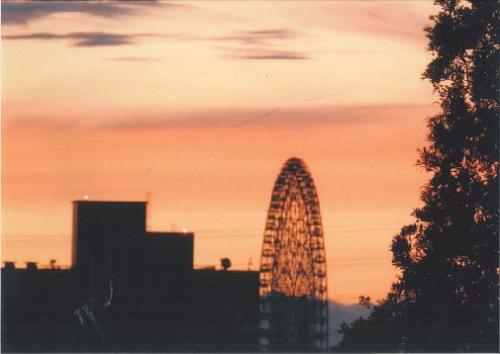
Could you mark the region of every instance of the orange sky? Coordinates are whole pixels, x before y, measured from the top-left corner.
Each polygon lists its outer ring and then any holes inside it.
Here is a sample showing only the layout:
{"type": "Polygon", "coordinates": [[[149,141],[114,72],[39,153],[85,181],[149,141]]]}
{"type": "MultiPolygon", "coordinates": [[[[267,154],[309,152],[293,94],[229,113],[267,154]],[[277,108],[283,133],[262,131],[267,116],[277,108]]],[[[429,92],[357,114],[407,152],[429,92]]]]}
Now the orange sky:
{"type": "Polygon", "coordinates": [[[422,27],[433,10],[431,2],[415,1],[366,2],[358,1],[316,2],[203,2],[143,4],[139,3],[29,3],[2,1],[2,260],[47,262],[54,257],[62,264],[70,264],[71,201],[89,195],[91,199],[144,200],[147,192],[151,192],[148,226],[152,230],[170,230],[173,224],[195,231],[195,265],[216,265],[222,257],[230,256],[234,268],[246,269],[251,258],[254,270],[258,267],[263,229],[273,183],[284,161],[291,156],[303,157],[311,172],[319,193],[326,238],[330,298],[345,303],[355,302],[361,293],[378,299],[386,294],[395,275],[389,250],[390,239],[404,223],[412,221],[410,213],[419,203],[419,192],[428,177],[415,166],[416,149],[425,144],[425,119],[437,111],[430,85],[419,78],[429,59],[422,27]]]}

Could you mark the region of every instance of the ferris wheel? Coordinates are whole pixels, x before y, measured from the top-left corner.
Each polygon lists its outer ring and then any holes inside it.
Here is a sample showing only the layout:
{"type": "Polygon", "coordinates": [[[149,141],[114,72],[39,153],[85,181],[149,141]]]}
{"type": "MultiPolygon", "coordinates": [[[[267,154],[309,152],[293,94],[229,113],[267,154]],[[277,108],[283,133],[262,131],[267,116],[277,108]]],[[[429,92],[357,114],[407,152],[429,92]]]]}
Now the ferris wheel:
{"type": "Polygon", "coordinates": [[[259,344],[264,351],[326,351],[328,347],[328,312],[326,259],[319,202],[313,180],[304,162],[297,158],[290,158],[285,163],[274,185],[266,223],[261,255],[260,276],[260,331],[259,344]]]}

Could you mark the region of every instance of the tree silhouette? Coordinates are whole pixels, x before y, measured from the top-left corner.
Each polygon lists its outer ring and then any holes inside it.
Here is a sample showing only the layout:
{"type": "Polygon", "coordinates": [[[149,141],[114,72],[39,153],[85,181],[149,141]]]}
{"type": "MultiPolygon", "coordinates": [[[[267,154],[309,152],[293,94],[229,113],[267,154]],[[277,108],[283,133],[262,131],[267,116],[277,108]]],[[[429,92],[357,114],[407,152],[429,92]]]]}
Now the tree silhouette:
{"type": "Polygon", "coordinates": [[[55,269],[56,267],[57,260],[55,259],[50,259],[50,263],[49,261],[50,267],[51,269],[55,269]]]}
{"type": "Polygon", "coordinates": [[[497,29],[499,10],[496,1],[458,0],[435,0],[441,9],[437,15],[430,17],[434,24],[425,29],[433,57],[423,76],[431,82],[440,99],[441,113],[428,120],[428,146],[420,150],[418,162],[432,177],[425,186],[421,196],[424,206],[414,210],[415,224],[404,226],[392,241],[393,264],[401,271],[387,298],[374,307],[369,319],[355,321],[351,326],[343,325],[341,331],[345,336],[337,349],[347,351],[351,350],[390,351],[400,350],[419,351],[485,351],[498,352],[498,263],[499,249],[498,226],[499,221],[498,136],[498,82],[499,46],[497,29]]]}
{"type": "Polygon", "coordinates": [[[230,259],[228,258],[223,258],[220,260],[221,266],[225,272],[226,271],[227,271],[231,266],[232,265],[230,259]]]}

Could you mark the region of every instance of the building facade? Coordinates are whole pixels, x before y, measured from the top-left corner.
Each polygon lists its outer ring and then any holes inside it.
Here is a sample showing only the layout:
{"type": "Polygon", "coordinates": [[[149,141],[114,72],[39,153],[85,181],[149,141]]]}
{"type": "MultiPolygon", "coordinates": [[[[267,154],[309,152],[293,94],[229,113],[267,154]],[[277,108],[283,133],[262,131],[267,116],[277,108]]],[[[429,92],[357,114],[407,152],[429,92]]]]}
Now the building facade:
{"type": "Polygon", "coordinates": [[[146,230],[147,202],[77,201],[73,203],[73,248],[72,267],[68,270],[27,268],[18,269],[10,262],[2,269],[2,351],[7,352],[169,352],[215,351],[219,352],[252,351],[257,350],[257,337],[259,302],[259,285],[258,272],[240,271],[197,270],[193,268],[194,233],[185,232],[150,232],[146,230]]]}

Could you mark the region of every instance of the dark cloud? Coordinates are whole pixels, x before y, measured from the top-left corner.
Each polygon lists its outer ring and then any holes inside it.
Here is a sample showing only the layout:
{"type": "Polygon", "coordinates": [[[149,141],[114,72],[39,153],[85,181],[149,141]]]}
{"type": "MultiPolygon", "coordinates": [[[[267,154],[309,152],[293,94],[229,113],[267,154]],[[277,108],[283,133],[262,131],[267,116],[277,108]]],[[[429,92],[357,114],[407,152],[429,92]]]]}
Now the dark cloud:
{"type": "Polygon", "coordinates": [[[14,24],[21,25],[57,13],[81,13],[99,17],[112,18],[117,18],[125,16],[132,16],[141,14],[147,11],[159,8],[172,7],[180,7],[184,5],[176,3],[155,1],[2,1],[1,5],[2,19],[2,24],[14,24]]]}
{"type": "Polygon", "coordinates": [[[133,44],[136,43],[139,38],[146,37],[155,37],[168,38],[169,36],[151,33],[121,34],[105,32],[75,32],[63,34],[58,34],[46,32],[40,32],[36,33],[33,33],[17,35],[8,35],[2,36],[3,39],[12,40],[69,40],[72,46],[79,47],[102,46],[112,46],[133,44]]]}
{"type": "Polygon", "coordinates": [[[98,34],[81,34],[84,36],[80,36],[73,38],[73,45],[81,47],[94,46],[106,46],[125,45],[134,43],[135,36],[127,35],[121,35],[105,33],[100,33],[98,34]]]}
{"type": "Polygon", "coordinates": [[[271,29],[267,30],[241,31],[231,33],[225,36],[213,37],[208,38],[215,41],[232,41],[239,42],[243,44],[250,44],[254,45],[259,44],[268,44],[273,41],[280,40],[280,41],[285,40],[292,39],[297,37],[297,33],[293,31],[286,29],[271,29]]]}
{"type": "MultiPolygon", "coordinates": [[[[124,34],[104,32],[75,32],[64,34],[42,32],[36,33],[5,35],[1,38],[9,40],[69,40],[70,45],[77,47],[108,46],[113,46],[134,44],[144,37],[156,37],[173,39],[179,41],[227,42],[230,47],[225,49],[224,56],[227,58],[253,60],[301,60],[310,59],[309,55],[298,51],[283,49],[284,45],[299,37],[298,32],[285,28],[273,28],[231,32],[221,36],[164,35],[157,33],[124,34]]],[[[2,15],[6,23],[24,23],[53,13],[70,12],[77,12],[106,17],[114,17],[135,14],[143,8],[155,6],[182,6],[175,3],[152,1],[112,1],[97,2],[87,1],[63,2],[55,1],[41,2],[37,1],[29,2],[2,3],[2,15]]],[[[111,60],[132,61],[147,61],[142,58],[130,58],[116,58],[111,60]]]]}
{"type": "MultiPolygon", "coordinates": [[[[237,42],[234,46],[225,49],[225,58],[253,60],[301,60],[310,59],[309,55],[305,53],[297,51],[280,49],[279,46],[283,45],[285,40],[289,40],[294,38],[298,35],[293,31],[285,29],[271,29],[267,30],[244,31],[236,32],[227,36],[215,37],[200,37],[180,35],[181,34],[172,35],[156,33],[128,33],[128,34],[105,32],[79,32],[63,33],[39,32],[22,34],[6,35],[1,37],[6,40],[43,40],[47,41],[62,40],[68,40],[71,46],[78,47],[113,46],[136,44],[142,39],[151,37],[181,41],[202,41],[207,42],[220,41],[237,42]]],[[[126,61],[151,61],[153,58],[143,57],[116,57],[109,60],[126,61]]]]}
{"type": "Polygon", "coordinates": [[[227,56],[231,58],[237,59],[258,60],[300,60],[311,59],[308,55],[304,53],[295,51],[280,50],[268,49],[244,48],[240,48],[229,51],[231,52],[227,56]]]}

